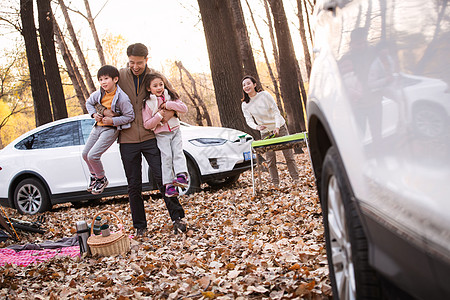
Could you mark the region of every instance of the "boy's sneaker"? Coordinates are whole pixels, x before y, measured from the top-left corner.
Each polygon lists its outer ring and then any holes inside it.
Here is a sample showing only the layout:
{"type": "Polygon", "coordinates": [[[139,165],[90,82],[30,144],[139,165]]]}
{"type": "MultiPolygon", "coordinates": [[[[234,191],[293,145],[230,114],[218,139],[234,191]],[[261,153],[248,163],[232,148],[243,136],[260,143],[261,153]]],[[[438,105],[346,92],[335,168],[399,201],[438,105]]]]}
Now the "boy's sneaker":
{"type": "Polygon", "coordinates": [[[187,228],[186,224],[183,219],[179,218],[173,222],[174,234],[178,234],[180,232],[186,232],[187,230],[187,228]]]}
{"type": "Polygon", "coordinates": [[[169,183],[166,187],[165,194],[166,197],[175,197],[179,195],[179,194],[175,186],[170,184],[169,183]]]}
{"type": "Polygon", "coordinates": [[[96,194],[101,194],[107,186],[109,182],[108,181],[105,175],[103,178],[99,179],[98,178],[94,187],[91,192],[93,194],[98,195],[96,194]]]}
{"type": "Polygon", "coordinates": [[[187,176],[184,174],[178,174],[176,179],[173,180],[173,185],[183,188],[187,188],[189,184],[188,181],[187,176]]]}
{"type": "Polygon", "coordinates": [[[91,176],[90,178],[90,182],[87,188],[87,191],[90,192],[92,191],[96,183],[97,178],[95,176],[91,176]]]}

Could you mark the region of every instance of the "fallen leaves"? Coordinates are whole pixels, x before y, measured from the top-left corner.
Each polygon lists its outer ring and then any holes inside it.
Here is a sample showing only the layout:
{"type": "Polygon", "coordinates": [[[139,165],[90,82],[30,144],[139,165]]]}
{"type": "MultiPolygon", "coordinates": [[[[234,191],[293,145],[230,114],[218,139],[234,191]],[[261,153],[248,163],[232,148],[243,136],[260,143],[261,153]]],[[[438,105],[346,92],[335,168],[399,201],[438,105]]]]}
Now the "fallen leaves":
{"type": "MultiPolygon", "coordinates": [[[[186,234],[174,235],[164,202],[153,192],[146,195],[145,207],[148,221],[148,236],[133,241],[130,253],[113,257],[69,258],[60,256],[38,264],[21,267],[10,265],[0,267],[0,296],[9,298],[64,299],[140,299],[144,298],[185,299],[291,299],[295,298],[314,299],[329,299],[332,290],[329,284],[320,207],[314,184],[314,178],[305,148],[305,154],[295,155],[302,178],[296,184],[290,180],[285,163],[279,164],[281,184],[278,188],[269,188],[268,173],[262,173],[262,189],[256,196],[252,195],[251,173],[247,170],[233,186],[217,190],[205,186],[201,192],[180,199],[186,211],[188,230],[186,234]]],[[[20,232],[22,243],[57,239],[73,235],[76,221],[83,220],[101,210],[112,210],[120,217],[129,233],[133,234],[127,196],[104,198],[101,202],[76,209],[69,204],[58,205],[50,212],[45,212],[47,233],[43,235],[20,232]]],[[[9,208],[7,212],[10,216],[31,221],[35,220],[36,216],[21,216],[9,208]]],[[[12,243],[8,241],[2,247],[12,243]]]]}

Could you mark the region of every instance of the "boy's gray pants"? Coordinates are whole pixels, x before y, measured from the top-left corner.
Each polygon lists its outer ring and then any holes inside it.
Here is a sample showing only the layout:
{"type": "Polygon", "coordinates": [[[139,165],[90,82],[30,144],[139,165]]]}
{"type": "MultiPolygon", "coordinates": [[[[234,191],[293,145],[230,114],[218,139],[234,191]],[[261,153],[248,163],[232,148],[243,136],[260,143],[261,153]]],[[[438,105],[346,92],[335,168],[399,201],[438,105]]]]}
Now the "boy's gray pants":
{"type": "Polygon", "coordinates": [[[90,134],[82,153],[82,157],[86,162],[88,166],[90,173],[95,175],[97,178],[105,176],[105,172],[101,160],[100,161],[101,156],[117,139],[119,132],[116,128],[112,127],[102,126],[94,126],[90,134]]]}

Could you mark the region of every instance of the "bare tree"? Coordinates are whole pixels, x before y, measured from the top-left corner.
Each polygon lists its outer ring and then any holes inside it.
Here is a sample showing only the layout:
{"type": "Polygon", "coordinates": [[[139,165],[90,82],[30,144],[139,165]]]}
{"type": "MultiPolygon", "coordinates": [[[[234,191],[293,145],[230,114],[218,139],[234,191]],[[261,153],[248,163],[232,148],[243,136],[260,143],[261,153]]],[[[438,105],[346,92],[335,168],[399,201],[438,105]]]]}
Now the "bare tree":
{"type": "MultiPolygon", "coordinates": [[[[274,28],[272,22],[272,18],[267,0],[263,0],[266,13],[267,20],[267,24],[269,28],[269,32],[272,44],[273,50],[273,54],[275,62],[277,69],[277,73],[280,74],[280,65],[278,51],[276,40],[274,32],[274,28]]],[[[281,91],[281,94],[283,98],[283,91],[281,91]]]]}
{"type": "MultiPolygon", "coordinates": [[[[30,85],[29,80],[16,80],[15,75],[17,66],[23,67],[19,57],[22,55],[21,52],[12,53],[6,60],[5,64],[0,66],[0,99],[4,102],[9,104],[9,113],[0,120],[0,131],[6,126],[12,116],[19,113],[30,111],[33,109],[31,105],[22,101],[23,95],[30,85]]],[[[3,148],[3,141],[0,134],[0,148],[3,148]]]]}
{"type": "Polygon", "coordinates": [[[37,0],[38,16],[40,38],[42,54],[44,62],[45,76],[47,82],[48,90],[50,94],[53,111],[53,119],[56,120],[67,118],[68,114],[59,70],[56,54],[54,39],[53,21],[54,17],[52,11],[51,12],[50,0],[37,0]]]}
{"type": "Polygon", "coordinates": [[[86,82],[90,93],[93,93],[96,89],[86,61],[84,55],[78,42],[78,39],[76,35],[69,15],[68,10],[63,0],[58,0],[60,6],[63,13],[66,24],[74,47],[80,64],[83,71],[86,82]]]}
{"type": "Polygon", "coordinates": [[[196,121],[197,125],[203,126],[203,119],[207,120],[206,121],[208,126],[212,126],[212,122],[207,108],[205,103],[197,91],[196,82],[192,75],[190,73],[184,66],[181,61],[176,61],[175,64],[178,67],[180,76],[180,82],[183,89],[186,93],[188,97],[191,101],[193,105],[196,110],[197,115],[196,116],[196,121]],[[191,83],[192,92],[188,91],[188,90],[183,81],[183,70],[186,74],[191,83]]]}
{"type": "Polygon", "coordinates": [[[259,77],[256,66],[248,33],[240,0],[230,0],[230,2],[233,14],[234,23],[236,27],[237,32],[237,36],[239,43],[239,47],[242,58],[243,65],[244,69],[244,74],[252,76],[259,81],[259,77]]]}
{"type": "Polygon", "coordinates": [[[90,7],[89,0],[83,0],[85,5],[86,11],[86,15],[80,11],[79,10],[75,10],[69,7],[65,7],[69,10],[74,12],[78,14],[87,20],[88,23],[91,30],[92,34],[99,57],[100,62],[102,66],[106,64],[106,61],[104,53],[103,46],[98,36],[98,35],[95,24],[95,19],[98,15],[103,9],[109,1],[110,0],[106,0],[102,7],[94,18],[92,14],[90,7]]]}
{"type": "Polygon", "coordinates": [[[22,24],[22,34],[24,38],[30,76],[33,100],[34,102],[34,108],[36,127],[53,121],[52,116],[50,102],[44,75],[43,66],[39,49],[34,21],[33,3],[32,0],[20,0],[20,12],[22,24]]]}
{"type": "Polygon", "coordinates": [[[313,37],[310,23],[309,16],[308,4],[309,2],[311,12],[313,9],[313,7],[315,3],[315,0],[313,5],[309,0],[305,0],[303,1],[305,9],[306,22],[308,26],[309,35],[311,40],[311,44],[313,44],[313,37]]]}
{"type": "MultiPolygon", "coordinates": [[[[298,84],[300,88],[302,104],[303,104],[302,108],[302,112],[305,112],[306,107],[306,103],[307,97],[306,91],[300,68],[298,61],[295,56],[295,53],[294,48],[292,43],[292,39],[288,39],[290,40],[290,44],[291,50],[293,54],[294,62],[295,62],[294,65],[296,70],[298,82],[298,84]]],[[[301,148],[296,148],[299,149],[301,148]]]]}
{"type": "Polygon", "coordinates": [[[306,0],[297,0],[298,11],[299,25],[299,31],[302,43],[305,61],[305,64],[308,78],[310,77],[312,64],[311,63],[311,58],[309,50],[308,43],[305,30],[304,18],[303,17],[302,2],[306,0]]]}
{"type": "Polygon", "coordinates": [[[305,122],[302,109],[301,108],[302,106],[299,88],[297,71],[295,65],[297,64],[292,44],[292,41],[286,16],[282,2],[277,0],[268,0],[272,11],[277,39],[280,63],[280,74],[279,72],[282,93],[287,115],[289,132],[293,133],[298,132],[305,131],[305,122]]]}
{"type": "Polygon", "coordinates": [[[198,4],[200,9],[208,51],[213,82],[215,89],[216,100],[222,125],[228,127],[248,132],[252,131],[247,125],[241,110],[242,87],[241,80],[243,76],[242,63],[236,31],[233,21],[232,13],[229,1],[215,0],[198,0],[198,4]]]}
{"type": "Polygon", "coordinates": [[[92,33],[95,43],[98,55],[99,55],[100,62],[102,66],[106,64],[103,50],[102,45],[98,36],[94,21],[95,18],[93,18],[88,0],[84,0],[84,2],[86,9],[87,14],[86,18],[88,22],[91,29],[92,33]]]}
{"type": "Polygon", "coordinates": [[[111,65],[117,66],[117,67],[126,65],[127,61],[123,54],[125,53],[128,46],[128,40],[124,36],[120,35],[115,35],[110,33],[103,38],[102,43],[103,48],[106,62],[111,65]]]}
{"type": "Polygon", "coordinates": [[[285,116],[284,108],[281,101],[281,97],[277,80],[273,71],[264,45],[263,39],[258,28],[254,17],[253,12],[249,4],[248,0],[245,0],[250,12],[251,19],[256,31],[260,41],[262,50],[266,65],[268,69],[269,75],[271,79],[273,86],[273,91],[275,95],[277,103],[277,105],[281,113],[285,116]]]}
{"type": "Polygon", "coordinates": [[[62,56],[66,66],[66,70],[70,78],[76,94],[77,98],[82,109],[83,113],[87,113],[87,110],[85,104],[86,99],[89,97],[89,93],[83,79],[75,62],[69,50],[62,34],[56,20],[54,20],[54,27],[56,40],[62,56]]]}

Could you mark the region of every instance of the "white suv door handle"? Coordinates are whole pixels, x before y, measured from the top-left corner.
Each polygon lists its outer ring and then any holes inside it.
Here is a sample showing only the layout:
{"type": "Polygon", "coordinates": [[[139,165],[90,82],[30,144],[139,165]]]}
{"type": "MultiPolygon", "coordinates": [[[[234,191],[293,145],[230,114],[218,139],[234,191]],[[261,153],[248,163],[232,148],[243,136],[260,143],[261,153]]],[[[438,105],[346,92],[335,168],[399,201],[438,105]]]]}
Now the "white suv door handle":
{"type": "Polygon", "coordinates": [[[337,1],[335,0],[325,0],[323,3],[323,9],[329,11],[333,11],[333,13],[336,9],[337,5],[337,1]]]}

